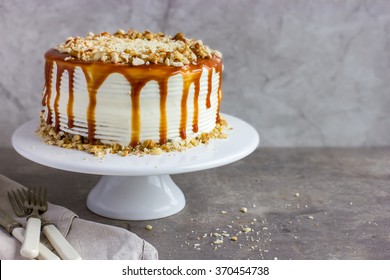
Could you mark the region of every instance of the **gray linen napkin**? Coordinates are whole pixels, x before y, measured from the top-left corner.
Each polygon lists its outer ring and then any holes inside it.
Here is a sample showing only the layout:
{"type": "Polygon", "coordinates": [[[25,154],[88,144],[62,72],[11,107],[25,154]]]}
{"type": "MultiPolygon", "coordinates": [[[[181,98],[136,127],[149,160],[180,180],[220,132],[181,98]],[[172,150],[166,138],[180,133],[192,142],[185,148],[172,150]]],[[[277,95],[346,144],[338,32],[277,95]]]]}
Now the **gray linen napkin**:
{"type": "MultiPolygon", "coordinates": [[[[150,244],[133,233],[125,229],[81,219],[73,212],[63,207],[49,203],[48,210],[42,215],[45,219],[55,224],[59,230],[80,255],[83,259],[98,260],[106,260],[104,259],[116,260],[120,259],[125,260],[158,259],[158,254],[156,249],[150,244]]],[[[11,236],[0,226],[0,259],[24,259],[19,253],[21,245],[15,238],[11,236]]],[[[8,213],[25,226],[26,218],[19,218],[15,216],[7,196],[7,191],[18,188],[24,187],[16,182],[0,174],[0,208],[8,213]]],[[[47,241],[42,234],[41,240],[46,246],[47,241]]]]}

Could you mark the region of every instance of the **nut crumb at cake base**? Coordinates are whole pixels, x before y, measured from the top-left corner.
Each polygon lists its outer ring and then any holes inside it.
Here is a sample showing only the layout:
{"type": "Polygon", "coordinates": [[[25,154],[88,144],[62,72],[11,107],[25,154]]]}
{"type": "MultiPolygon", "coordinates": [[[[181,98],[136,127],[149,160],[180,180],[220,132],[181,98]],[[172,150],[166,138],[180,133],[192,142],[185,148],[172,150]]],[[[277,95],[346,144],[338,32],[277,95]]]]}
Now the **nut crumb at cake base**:
{"type": "Polygon", "coordinates": [[[37,136],[46,144],[74,150],[84,151],[102,159],[106,154],[117,154],[121,156],[127,156],[131,155],[140,156],[149,154],[152,155],[158,155],[169,152],[181,152],[199,145],[208,143],[212,139],[227,139],[226,129],[230,129],[226,120],[222,116],[220,123],[217,123],[213,130],[208,133],[202,133],[194,138],[177,141],[168,140],[165,144],[161,144],[152,140],[146,140],[137,144],[135,147],[129,146],[124,146],[117,144],[107,144],[103,143],[98,140],[93,144],[85,137],[68,133],[62,131],[56,132],[53,127],[46,123],[42,115],[40,119],[40,124],[36,132],[37,136]]]}

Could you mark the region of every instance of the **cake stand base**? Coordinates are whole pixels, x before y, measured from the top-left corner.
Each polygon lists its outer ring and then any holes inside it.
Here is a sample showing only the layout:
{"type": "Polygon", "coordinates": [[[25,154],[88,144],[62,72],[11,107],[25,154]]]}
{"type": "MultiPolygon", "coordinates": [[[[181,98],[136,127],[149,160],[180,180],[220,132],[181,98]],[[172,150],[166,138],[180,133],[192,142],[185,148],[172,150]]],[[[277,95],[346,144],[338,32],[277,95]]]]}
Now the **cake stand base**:
{"type": "Polygon", "coordinates": [[[173,181],[169,175],[130,176],[114,176],[104,175],[90,192],[87,199],[87,207],[93,212],[102,216],[115,219],[130,220],[148,220],[166,217],[180,212],[185,207],[185,198],[183,193],[177,185],[173,181]]]}

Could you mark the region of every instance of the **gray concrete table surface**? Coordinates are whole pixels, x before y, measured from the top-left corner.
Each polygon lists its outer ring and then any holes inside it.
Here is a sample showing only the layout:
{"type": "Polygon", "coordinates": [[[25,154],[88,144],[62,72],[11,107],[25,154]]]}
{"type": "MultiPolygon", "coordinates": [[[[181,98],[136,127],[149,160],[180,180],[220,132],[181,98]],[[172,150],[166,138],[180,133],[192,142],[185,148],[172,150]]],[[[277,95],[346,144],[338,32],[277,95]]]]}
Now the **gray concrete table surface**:
{"type": "Polygon", "coordinates": [[[166,218],[149,221],[132,221],[114,220],[98,216],[87,209],[86,200],[88,193],[101,177],[62,171],[37,164],[20,156],[13,149],[1,148],[0,173],[26,186],[42,185],[47,187],[50,202],[63,206],[77,213],[80,218],[126,228],[153,244],[159,252],[159,259],[390,259],[390,147],[377,148],[259,148],[251,155],[230,165],[203,171],[171,176],[185,193],[187,205],[180,213],[166,218]],[[212,243],[218,239],[223,239],[223,243],[218,245],[212,243]],[[144,228],[149,224],[153,226],[152,231],[144,228]],[[243,207],[248,208],[246,213],[239,211],[243,207]],[[250,228],[249,232],[244,233],[243,228],[250,228]],[[238,241],[230,240],[235,235],[238,241]]]}

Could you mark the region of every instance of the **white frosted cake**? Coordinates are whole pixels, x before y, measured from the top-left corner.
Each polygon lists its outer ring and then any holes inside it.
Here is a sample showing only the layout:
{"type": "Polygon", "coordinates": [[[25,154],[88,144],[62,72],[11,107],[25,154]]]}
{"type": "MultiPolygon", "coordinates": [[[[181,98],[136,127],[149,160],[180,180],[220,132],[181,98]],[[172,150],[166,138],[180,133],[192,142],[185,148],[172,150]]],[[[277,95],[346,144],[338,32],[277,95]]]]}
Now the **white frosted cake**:
{"type": "Polygon", "coordinates": [[[42,96],[43,110],[38,134],[47,143],[69,148],[88,151],[96,154],[107,153],[118,153],[123,155],[142,153],[153,153],[158,154],[165,151],[179,150],[207,142],[211,138],[225,138],[222,128],[225,124],[219,114],[222,91],[222,56],[218,51],[212,50],[201,42],[186,38],[180,33],[172,37],[160,33],[154,34],[148,31],[142,33],[132,30],[126,31],[120,30],[113,34],[106,32],[96,35],[91,33],[84,37],[69,38],[66,42],[45,53],[45,85],[42,96]]]}

